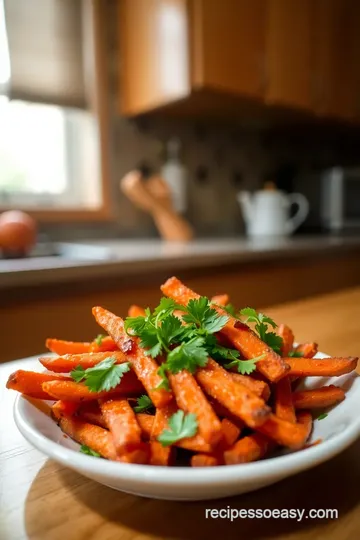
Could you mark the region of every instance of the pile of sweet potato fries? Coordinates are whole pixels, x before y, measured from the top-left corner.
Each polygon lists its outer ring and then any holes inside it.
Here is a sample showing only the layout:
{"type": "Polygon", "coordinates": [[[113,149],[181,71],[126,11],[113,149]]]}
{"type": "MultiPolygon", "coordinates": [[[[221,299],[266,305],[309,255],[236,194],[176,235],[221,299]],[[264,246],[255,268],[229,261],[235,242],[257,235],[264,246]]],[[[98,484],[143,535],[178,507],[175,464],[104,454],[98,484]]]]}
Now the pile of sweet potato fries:
{"type": "Polygon", "coordinates": [[[314,343],[294,345],[294,337],[290,328],[282,324],[278,327],[267,317],[247,308],[240,313],[254,313],[246,319],[228,308],[228,295],[219,295],[209,300],[198,295],[173,276],[160,288],[165,298],[155,312],[131,305],[127,321],[100,307],[93,307],[93,316],[107,334],[87,343],[48,339],[46,345],[55,355],[38,359],[47,372],[17,371],[10,376],[6,386],[32,398],[52,401],[51,414],[63,432],[80,444],[84,453],[121,462],[168,466],[186,463],[194,467],[239,464],[262,459],[278,446],[297,450],[305,447],[311,433],[314,414],[345,399],[344,389],[333,385],[311,390],[297,390],[302,377],[321,376],[337,376],[356,370],[357,357],[314,359],[318,346],[314,343]],[[274,332],[266,332],[266,324],[276,327],[274,332]]]}

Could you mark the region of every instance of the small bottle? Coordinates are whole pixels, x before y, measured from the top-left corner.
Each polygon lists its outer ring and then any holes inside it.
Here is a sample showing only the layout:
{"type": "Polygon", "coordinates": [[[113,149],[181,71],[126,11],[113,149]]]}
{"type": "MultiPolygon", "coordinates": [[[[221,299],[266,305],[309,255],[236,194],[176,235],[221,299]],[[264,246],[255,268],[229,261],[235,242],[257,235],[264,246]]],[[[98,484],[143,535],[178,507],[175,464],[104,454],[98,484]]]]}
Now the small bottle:
{"type": "Polygon", "coordinates": [[[187,178],[186,169],[182,163],[180,157],[181,143],[178,138],[171,138],[166,145],[166,160],[162,168],[161,173],[169,187],[172,197],[173,206],[176,211],[180,213],[185,213],[187,206],[187,178]]]}

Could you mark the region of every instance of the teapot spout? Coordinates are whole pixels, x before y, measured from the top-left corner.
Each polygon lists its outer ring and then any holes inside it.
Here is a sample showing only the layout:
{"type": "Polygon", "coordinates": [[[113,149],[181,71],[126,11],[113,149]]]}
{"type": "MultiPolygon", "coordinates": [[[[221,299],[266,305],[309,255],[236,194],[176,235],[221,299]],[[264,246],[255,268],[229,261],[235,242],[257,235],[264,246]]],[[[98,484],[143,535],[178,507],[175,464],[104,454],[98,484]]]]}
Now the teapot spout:
{"type": "Polygon", "coordinates": [[[250,225],[253,215],[253,201],[251,200],[251,196],[249,192],[244,191],[237,193],[237,199],[241,208],[244,218],[245,221],[248,226],[250,225]]]}

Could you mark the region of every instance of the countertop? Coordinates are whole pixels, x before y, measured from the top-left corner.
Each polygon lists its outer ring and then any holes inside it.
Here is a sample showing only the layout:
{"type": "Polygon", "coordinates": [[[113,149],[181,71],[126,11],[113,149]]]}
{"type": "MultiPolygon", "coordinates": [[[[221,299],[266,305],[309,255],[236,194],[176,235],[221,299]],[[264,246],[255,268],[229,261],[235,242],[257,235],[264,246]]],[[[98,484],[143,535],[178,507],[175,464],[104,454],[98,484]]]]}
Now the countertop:
{"type": "Polygon", "coordinates": [[[302,257],[306,254],[321,254],[355,250],[360,248],[360,235],[358,236],[318,236],[283,238],[263,238],[256,240],[233,238],[198,240],[186,244],[178,243],[168,243],[157,240],[120,240],[86,241],[75,243],[57,244],[62,256],[43,257],[9,260],[0,260],[0,289],[16,287],[81,281],[106,277],[118,277],[139,276],[156,271],[172,271],[230,264],[239,264],[265,260],[302,257]]]}
{"type": "MultiPolygon", "coordinates": [[[[4,389],[8,374],[19,368],[26,369],[27,359],[0,365],[0,407],[2,420],[0,443],[0,540],[83,540],[87,539],[126,540],[151,540],[160,539],[197,540],[217,538],[254,540],[275,538],[282,540],[352,540],[360,536],[360,505],[359,492],[360,470],[360,440],[338,456],[328,462],[267,488],[244,495],[215,501],[197,502],[170,502],[145,499],[119,492],[98,484],[48,459],[24,440],[17,430],[12,417],[12,410],[15,393],[4,389]],[[227,508],[228,506],[238,509],[331,509],[338,509],[338,519],[305,519],[301,521],[273,519],[240,519],[232,523],[225,519],[205,519],[205,508],[227,508]]],[[[315,335],[321,349],[332,355],[358,355],[360,350],[360,287],[341,292],[272,308],[269,312],[276,320],[283,320],[291,325],[299,342],[315,335]]]]}

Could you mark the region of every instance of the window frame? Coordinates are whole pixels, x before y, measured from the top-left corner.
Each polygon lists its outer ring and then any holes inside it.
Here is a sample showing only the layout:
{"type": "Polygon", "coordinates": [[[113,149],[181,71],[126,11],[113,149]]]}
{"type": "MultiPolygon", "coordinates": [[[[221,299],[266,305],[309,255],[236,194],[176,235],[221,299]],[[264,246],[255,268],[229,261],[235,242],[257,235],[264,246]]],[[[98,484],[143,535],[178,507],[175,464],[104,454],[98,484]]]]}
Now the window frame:
{"type": "MultiPolygon", "coordinates": [[[[64,207],[58,208],[51,206],[38,208],[22,206],[21,210],[26,212],[40,222],[60,222],[65,221],[69,222],[114,221],[114,210],[111,198],[110,143],[109,131],[110,127],[109,116],[109,74],[107,56],[107,28],[106,3],[102,0],[82,0],[82,6],[84,33],[83,46],[84,62],[86,66],[85,83],[89,105],[89,109],[93,116],[97,125],[100,168],[100,178],[101,204],[98,208],[88,209],[81,207],[64,207]]],[[[14,209],[14,205],[0,205],[0,213],[5,211],[14,209]]]]}

